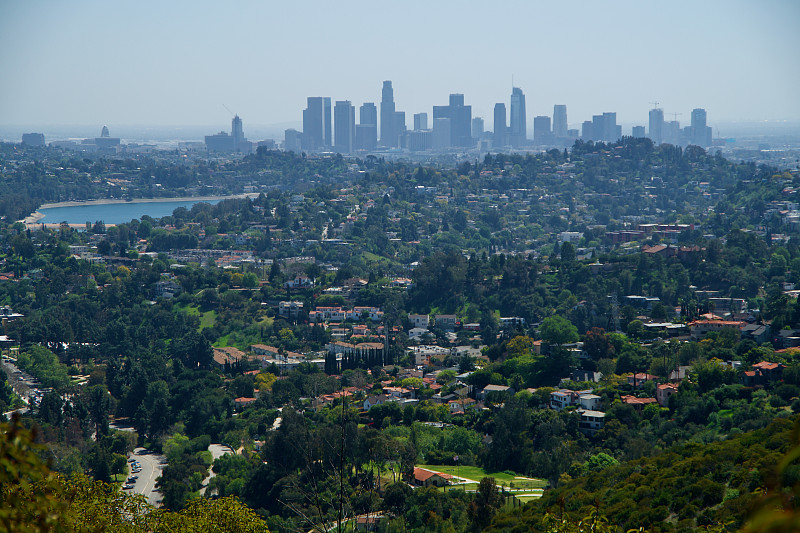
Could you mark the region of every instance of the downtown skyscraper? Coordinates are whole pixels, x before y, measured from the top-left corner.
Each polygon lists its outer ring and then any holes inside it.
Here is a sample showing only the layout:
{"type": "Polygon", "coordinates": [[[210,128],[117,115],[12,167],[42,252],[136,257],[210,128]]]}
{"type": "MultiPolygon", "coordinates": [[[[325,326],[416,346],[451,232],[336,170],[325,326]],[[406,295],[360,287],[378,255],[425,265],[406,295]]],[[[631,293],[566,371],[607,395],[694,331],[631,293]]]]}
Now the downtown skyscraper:
{"type": "Polygon", "coordinates": [[[349,153],[353,152],[355,132],[355,109],[349,100],[337,101],[334,108],[334,131],[335,135],[334,140],[334,151],[341,153],[349,153]]]}
{"type": "Polygon", "coordinates": [[[566,105],[555,104],[554,106],[552,126],[553,134],[555,138],[566,138],[568,134],[567,109],[566,105]]]}
{"type": "Polygon", "coordinates": [[[331,97],[307,97],[307,107],[303,112],[303,127],[302,148],[305,150],[315,150],[328,148],[332,147],[331,103],[331,97]]]}
{"type": "Polygon", "coordinates": [[[400,133],[398,126],[393,91],[392,82],[388,80],[383,82],[382,93],[382,97],[380,105],[380,145],[386,147],[397,147],[400,133]]]}
{"type": "Polygon", "coordinates": [[[654,108],[649,111],[649,122],[648,137],[657,145],[661,144],[663,140],[664,118],[663,110],[659,108],[654,108]]]}
{"type": "Polygon", "coordinates": [[[437,119],[450,119],[450,140],[449,145],[455,147],[470,147],[474,144],[471,131],[472,113],[472,107],[464,104],[464,94],[449,94],[449,105],[445,106],[433,106],[433,119],[435,125],[437,119]]]}
{"type": "Polygon", "coordinates": [[[494,107],[493,119],[493,146],[496,148],[506,146],[507,142],[507,116],[505,103],[496,103],[494,107]]]}
{"type": "Polygon", "coordinates": [[[526,146],[527,142],[527,131],[526,126],[527,116],[526,111],[525,96],[520,88],[514,87],[512,89],[510,108],[510,121],[508,135],[508,141],[511,146],[516,147],[526,146]]]}

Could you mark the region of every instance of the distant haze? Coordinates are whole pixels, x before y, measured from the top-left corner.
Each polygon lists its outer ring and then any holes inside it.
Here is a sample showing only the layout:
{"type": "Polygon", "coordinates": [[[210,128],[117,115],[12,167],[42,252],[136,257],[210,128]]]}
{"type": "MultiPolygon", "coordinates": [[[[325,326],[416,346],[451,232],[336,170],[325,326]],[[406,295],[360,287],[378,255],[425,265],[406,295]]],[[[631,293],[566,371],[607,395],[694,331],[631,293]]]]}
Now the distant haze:
{"type": "Polygon", "coordinates": [[[741,1],[597,2],[344,1],[261,2],[147,1],[132,2],[3,0],[0,6],[0,125],[3,129],[45,125],[96,124],[108,124],[114,136],[129,125],[212,127],[207,133],[230,129],[230,115],[223,104],[243,118],[246,135],[255,139],[252,126],[259,125],[265,133],[300,124],[306,96],[329,96],[334,100],[379,102],[382,80],[392,80],[397,109],[405,112],[409,124],[413,113],[430,112],[433,105],[447,105],[448,93],[461,93],[490,130],[494,102],[509,102],[512,82],[526,93],[528,117],[552,114],[554,104],[567,104],[570,128],[604,111],[617,111],[618,123],[646,125],[650,102],[658,101],[669,121],[676,112],[682,124],[688,124],[693,107],[706,108],[711,126],[724,121],[800,121],[800,31],[800,2],[792,0],[741,1]]]}

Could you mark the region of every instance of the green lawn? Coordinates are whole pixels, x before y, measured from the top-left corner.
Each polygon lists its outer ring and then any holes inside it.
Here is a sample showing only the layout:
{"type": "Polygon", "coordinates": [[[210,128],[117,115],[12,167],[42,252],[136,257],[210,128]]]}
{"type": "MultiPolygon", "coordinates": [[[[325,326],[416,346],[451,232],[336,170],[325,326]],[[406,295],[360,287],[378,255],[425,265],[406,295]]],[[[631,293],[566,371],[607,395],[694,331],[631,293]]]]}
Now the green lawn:
{"type": "Polygon", "coordinates": [[[203,312],[200,311],[199,307],[195,306],[176,306],[176,310],[184,312],[188,315],[193,316],[198,316],[200,320],[199,332],[205,328],[214,326],[217,314],[215,310],[203,312]]]}
{"type": "Polygon", "coordinates": [[[418,467],[430,470],[441,472],[475,481],[474,484],[468,483],[464,486],[465,490],[473,490],[477,488],[477,483],[484,477],[490,476],[495,478],[497,484],[508,489],[523,489],[527,490],[542,489],[547,488],[548,482],[540,479],[530,478],[507,472],[500,472],[488,473],[482,468],[475,466],[424,465],[417,465],[418,467]]]}

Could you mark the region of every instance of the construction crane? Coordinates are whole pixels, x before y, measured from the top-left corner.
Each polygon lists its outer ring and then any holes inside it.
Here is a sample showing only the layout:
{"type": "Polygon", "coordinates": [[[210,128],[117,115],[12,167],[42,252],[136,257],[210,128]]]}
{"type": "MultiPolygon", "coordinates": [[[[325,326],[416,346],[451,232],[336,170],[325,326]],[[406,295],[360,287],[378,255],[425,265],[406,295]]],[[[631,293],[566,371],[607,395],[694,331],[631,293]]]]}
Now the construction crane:
{"type": "Polygon", "coordinates": [[[237,115],[233,112],[223,103],[222,105],[232,116],[236,116],[237,115]]]}
{"type": "Polygon", "coordinates": [[[673,115],[673,121],[677,122],[677,116],[679,116],[683,114],[681,113],[669,113],[673,115]]]}
{"type": "Polygon", "coordinates": [[[654,109],[658,109],[658,106],[659,102],[657,101],[648,102],[654,106],[654,109]]]}

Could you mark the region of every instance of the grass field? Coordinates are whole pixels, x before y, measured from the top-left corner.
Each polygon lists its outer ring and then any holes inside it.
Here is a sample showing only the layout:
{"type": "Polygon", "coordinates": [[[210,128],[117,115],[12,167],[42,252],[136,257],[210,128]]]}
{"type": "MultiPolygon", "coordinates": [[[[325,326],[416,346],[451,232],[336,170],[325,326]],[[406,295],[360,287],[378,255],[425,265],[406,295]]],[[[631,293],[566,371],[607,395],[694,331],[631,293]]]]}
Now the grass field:
{"type": "Polygon", "coordinates": [[[523,489],[538,492],[547,487],[548,482],[544,480],[533,478],[528,478],[509,472],[497,472],[489,473],[480,467],[472,466],[427,465],[417,465],[421,468],[445,473],[463,478],[471,479],[476,483],[468,483],[464,485],[465,490],[475,490],[479,481],[484,477],[490,476],[495,478],[497,484],[508,489],[523,489]]]}

